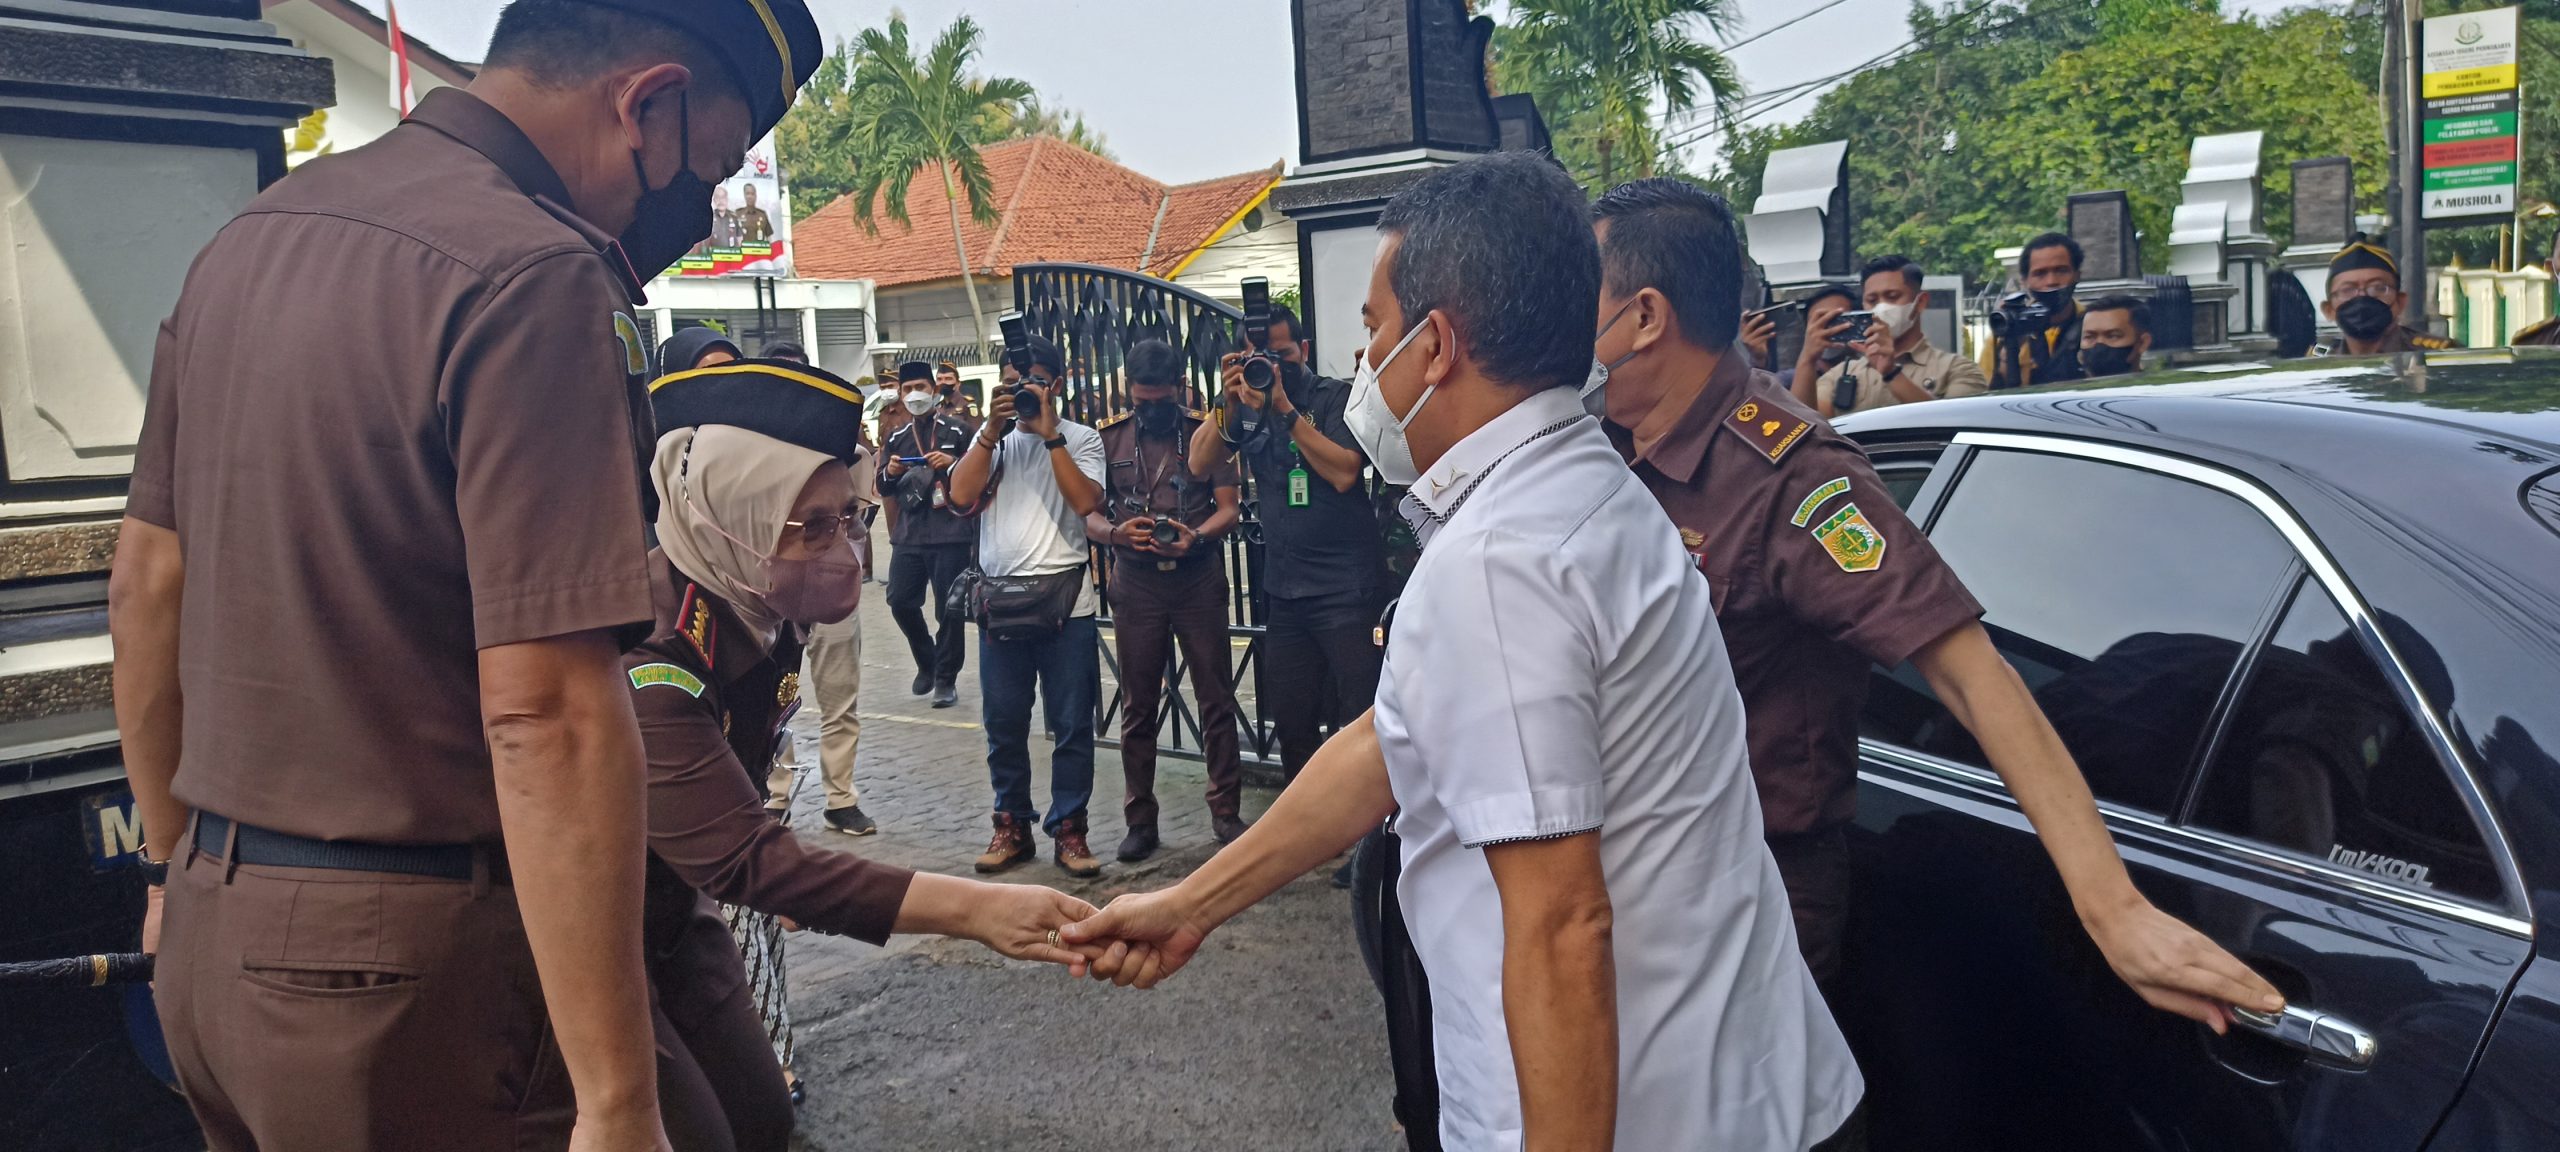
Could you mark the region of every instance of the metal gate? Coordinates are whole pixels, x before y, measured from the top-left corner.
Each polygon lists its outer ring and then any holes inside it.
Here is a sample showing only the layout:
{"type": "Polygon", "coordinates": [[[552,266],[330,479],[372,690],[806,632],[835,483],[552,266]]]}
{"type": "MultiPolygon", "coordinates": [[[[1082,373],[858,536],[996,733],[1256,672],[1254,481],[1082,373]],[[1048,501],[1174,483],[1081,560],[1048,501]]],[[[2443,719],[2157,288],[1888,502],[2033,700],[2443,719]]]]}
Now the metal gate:
{"type": "MultiPolygon", "coordinates": [[[[1196,407],[1217,395],[1220,357],[1239,346],[1240,310],[1167,281],[1117,268],[1073,263],[1016,265],[1013,277],[1015,304],[1030,331],[1057,344],[1067,363],[1070,389],[1062,408],[1070,418],[1092,426],[1131,407],[1121,370],[1128,346],[1147,338],[1162,338],[1185,354],[1196,407]]],[[[1278,766],[1278,746],[1259,690],[1263,603],[1258,587],[1263,552],[1255,489],[1248,471],[1241,482],[1239,525],[1222,543],[1229,587],[1229,635],[1236,650],[1233,680],[1237,689],[1240,755],[1246,766],[1278,766]]],[[[1198,714],[1187,693],[1188,669],[1176,645],[1164,692],[1158,739],[1160,755],[1196,760],[1203,756],[1198,714]]],[[[1115,687],[1099,707],[1096,743],[1117,748],[1122,696],[1115,644],[1105,644],[1101,654],[1115,687]]],[[[1103,626],[1110,626],[1110,548],[1094,547],[1093,562],[1103,577],[1103,626]]]]}

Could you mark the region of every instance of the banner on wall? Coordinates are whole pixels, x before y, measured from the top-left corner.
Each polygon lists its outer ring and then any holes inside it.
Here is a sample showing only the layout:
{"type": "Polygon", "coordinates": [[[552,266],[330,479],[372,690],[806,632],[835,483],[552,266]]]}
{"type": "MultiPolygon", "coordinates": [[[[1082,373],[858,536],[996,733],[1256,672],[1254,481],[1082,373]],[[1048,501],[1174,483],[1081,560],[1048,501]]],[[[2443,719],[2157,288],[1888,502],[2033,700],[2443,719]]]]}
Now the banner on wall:
{"type": "Polygon", "coordinates": [[[789,240],[790,214],[772,138],[770,133],[750,150],[740,171],[714,188],[712,235],[670,269],[670,275],[682,278],[709,277],[790,277],[791,271],[789,240]]]}
{"type": "Polygon", "coordinates": [[[2421,218],[2429,222],[2509,214],[2517,211],[2520,149],[2519,9],[2509,7],[2429,18],[2423,22],[2421,44],[2421,218]]]}

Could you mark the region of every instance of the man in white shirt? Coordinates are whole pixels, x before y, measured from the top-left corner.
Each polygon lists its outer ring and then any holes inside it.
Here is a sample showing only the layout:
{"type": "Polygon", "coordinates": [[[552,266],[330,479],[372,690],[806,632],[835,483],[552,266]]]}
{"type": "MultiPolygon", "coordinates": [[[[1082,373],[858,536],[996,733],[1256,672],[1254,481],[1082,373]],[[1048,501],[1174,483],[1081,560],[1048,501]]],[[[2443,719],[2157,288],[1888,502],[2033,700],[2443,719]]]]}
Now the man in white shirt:
{"type": "Polygon", "coordinates": [[[1413,485],[1408,507],[1427,543],[1392,621],[1393,642],[1375,709],[1323,748],[1262,822],[1174,889],[1119,900],[1063,937],[1090,950],[1096,975],[1146,986],[1182,966],[1217,924],[1346,847],[1393,811],[1404,848],[1398,896],[1430,980],[1445,1146],[1472,1150],[1729,1149],[1799,1152],[1838,1131],[1863,1092],[1853,1061],[1797,953],[1782,881],[1762,841],[1739,701],[1702,579],[1674,530],[1574,394],[1590,371],[1600,266],[1580,189],[1546,159],[1506,152],[1430,175],[1389,205],[1363,316],[1373,335],[1349,422],[1386,481],[1413,485]]]}
{"type": "Polygon", "coordinates": [[[1062,418],[1058,408],[1064,361],[1053,344],[1033,336],[1029,377],[1007,361],[985,422],[951,475],[950,499],[957,510],[979,517],[979,565],[1001,619],[982,619],[979,669],[990,773],[995,792],[994,837],[975,867],[982,873],[1006,870],[1035,857],[1028,737],[1035,685],[1053,741],[1050,808],[1042,829],[1053,839],[1055,864],[1073,876],[1091,877],[1102,869],[1087,845],[1087,807],[1092,788],[1095,708],[1099,685],[1098,597],[1086,571],[1089,558],[1083,518],[1101,506],[1106,458],[1096,430],[1062,418]],[[1017,414],[1017,392],[1038,404],[1017,414]]]}

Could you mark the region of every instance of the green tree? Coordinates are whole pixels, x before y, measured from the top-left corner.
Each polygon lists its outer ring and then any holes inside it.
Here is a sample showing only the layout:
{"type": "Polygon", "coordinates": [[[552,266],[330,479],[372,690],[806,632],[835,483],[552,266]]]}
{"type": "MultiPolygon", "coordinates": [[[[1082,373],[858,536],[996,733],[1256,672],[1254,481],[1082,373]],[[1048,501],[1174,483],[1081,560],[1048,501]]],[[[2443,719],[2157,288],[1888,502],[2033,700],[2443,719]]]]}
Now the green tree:
{"type": "Polygon", "coordinates": [[[790,194],[794,219],[802,219],[855,188],[856,167],[849,143],[852,106],[852,49],[841,41],[822,63],[776,131],[776,150],[790,194]]]}
{"type": "Polygon", "coordinates": [[[919,172],[932,171],[941,181],[963,281],[983,357],[986,322],[970,268],[958,205],[966,198],[972,218],[986,225],[998,219],[991,180],[978,149],[990,142],[987,128],[998,111],[1020,105],[1034,95],[1028,83],[1011,77],[981,78],[970,73],[980,49],[981,28],[965,14],[954,19],[920,60],[912,50],[906,18],[893,13],[885,29],[864,29],[852,47],[851,107],[845,123],[854,167],[854,217],[867,233],[876,234],[879,205],[884,196],[889,217],[901,227],[911,226],[905,203],[911,182],[919,172]]]}
{"type": "Polygon", "coordinates": [[[1654,114],[1657,103],[1671,116],[1697,111],[1728,119],[1738,107],[1742,88],[1732,62],[1699,34],[1722,34],[1731,20],[1729,0],[1514,0],[1511,23],[1495,32],[1493,79],[1500,90],[1533,94],[1558,141],[1558,156],[1584,183],[1602,187],[1617,180],[1621,170],[1651,176],[1663,165],[1663,134],[1654,114]]]}
{"type": "Polygon", "coordinates": [[[1106,159],[1116,159],[1102,133],[1090,126],[1082,113],[1066,109],[1048,107],[1036,93],[1021,102],[993,112],[987,128],[988,139],[997,140],[1049,136],[1106,159]]]}
{"type": "Polygon", "coordinates": [[[2194,135],[2255,129],[2267,132],[2265,228],[2280,240],[2290,234],[2290,161],[2340,153],[2356,160],[2361,206],[2378,209],[2385,157],[2370,78],[2378,72],[2378,43],[2338,10],[2296,9],[2266,20],[2226,17],[2212,0],[2002,0],[1987,7],[1914,8],[1911,50],[1828,91],[1800,123],[1746,127],[1726,136],[1718,182],[1739,207],[1751,204],[1770,150],[1833,139],[1850,140],[1851,196],[1861,254],[1903,252],[1936,270],[1961,272],[1981,283],[2001,275],[1992,252],[2062,224],[2066,196],[2078,191],[2118,188],[2128,191],[2148,267],[2163,267],[2168,226],[2194,135]]]}

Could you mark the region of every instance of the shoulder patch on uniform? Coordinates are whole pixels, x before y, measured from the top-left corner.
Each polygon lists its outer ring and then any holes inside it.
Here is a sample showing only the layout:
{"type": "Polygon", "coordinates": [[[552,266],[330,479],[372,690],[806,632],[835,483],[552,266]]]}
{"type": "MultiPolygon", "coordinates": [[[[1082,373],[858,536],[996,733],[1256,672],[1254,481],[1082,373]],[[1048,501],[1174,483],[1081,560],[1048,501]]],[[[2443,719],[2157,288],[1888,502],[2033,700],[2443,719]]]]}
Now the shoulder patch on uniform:
{"type": "Polygon", "coordinates": [[[2410,337],[2410,342],[2414,347],[2425,350],[2449,350],[2458,346],[2454,340],[2429,334],[2417,334],[2410,337]]]}
{"type": "Polygon", "coordinates": [[[635,320],[629,313],[616,311],[611,318],[615,335],[623,347],[626,375],[635,376],[649,375],[648,348],[642,338],[635,320]]]}
{"type": "Polygon", "coordinates": [[[1848,492],[1851,486],[1850,479],[1844,476],[1831,479],[1815,489],[1802,500],[1791,517],[1791,523],[1797,527],[1806,527],[1811,519],[1828,500],[1848,492]]]}
{"type": "Polygon", "coordinates": [[[1124,411],[1103,420],[1094,426],[1096,431],[1111,428],[1127,421],[1132,418],[1133,413],[1129,411],[1124,411]]]}
{"type": "Polygon", "coordinates": [[[1775,465],[1793,448],[1810,429],[1810,422],[1794,418],[1782,410],[1766,409],[1755,399],[1741,404],[1725,421],[1725,427],[1743,439],[1775,465]]]}
{"type": "Polygon", "coordinates": [[[682,633],[694,647],[707,668],[714,665],[713,648],[716,637],[716,625],[708,603],[703,598],[697,586],[688,585],[678,611],[677,620],[682,633]]]}
{"type": "Polygon", "coordinates": [[[1843,571],[1855,573],[1873,571],[1881,568],[1887,542],[1866,518],[1853,502],[1811,531],[1825,550],[1843,571]]]}
{"type": "Polygon", "coordinates": [[[680,689],[698,699],[704,690],[704,684],[694,673],[676,664],[659,662],[637,666],[629,670],[629,677],[634,690],[654,685],[665,685],[680,689]]]}

